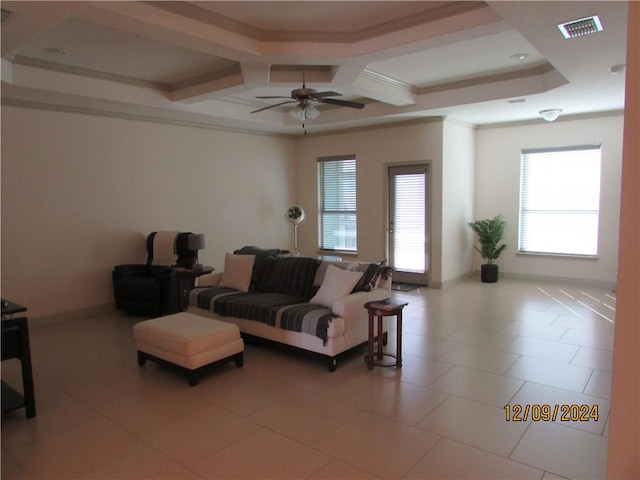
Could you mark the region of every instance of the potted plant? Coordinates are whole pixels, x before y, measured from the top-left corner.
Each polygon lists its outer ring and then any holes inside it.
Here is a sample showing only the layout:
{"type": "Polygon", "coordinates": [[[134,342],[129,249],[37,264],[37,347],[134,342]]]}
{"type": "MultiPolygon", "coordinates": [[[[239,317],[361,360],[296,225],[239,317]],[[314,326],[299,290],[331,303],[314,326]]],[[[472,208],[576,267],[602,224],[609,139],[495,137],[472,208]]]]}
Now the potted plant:
{"type": "Polygon", "coordinates": [[[480,254],[483,259],[487,262],[481,266],[481,279],[483,282],[494,283],[498,281],[498,265],[493,263],[507,246],[505,244],[497,245],[503,239],[506,222],[501,215],[498,215],[491,219],[478,220],[473,222],[468,222],[468,226],[473,230],[477,237],[480,247],[474,245],[474,247],[480,254]]]}

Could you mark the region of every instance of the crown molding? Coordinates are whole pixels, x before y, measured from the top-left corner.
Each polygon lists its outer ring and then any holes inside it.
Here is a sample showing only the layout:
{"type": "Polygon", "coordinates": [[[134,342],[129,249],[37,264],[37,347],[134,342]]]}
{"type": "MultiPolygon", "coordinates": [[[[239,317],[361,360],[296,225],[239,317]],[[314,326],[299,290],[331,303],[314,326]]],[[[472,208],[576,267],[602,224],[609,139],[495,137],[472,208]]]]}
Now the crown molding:
{"type": "MultiPolygon", "coordinates": [[[[594,112],[584,114],[562,115],[552,124],[564,123],[564,122],[615,117],[624,116],[624,110],[608,110],[610,111],[594,112]]],[[[476,125],[475,130],[484,130],[502,128],[507,128],[523,126],[543,125],[551,125],[538,117],[534,119],[486,124],[476,125]]]]}
{"type": "Polygon", "coordinates": [[[291,138],[297,134],[288,134],[272,132],[265,132],[246,128],[218,125],[211,124],[203,121],[172,118],[125,112],[79,106],[64,105],[39,101],[32,101],[20,99],[8,98],[2,98],[0,105],[12,107],[66,113],[121,119],[126,120],[160,124],[182,126],[212,130],[280,138],[291,138]]]}

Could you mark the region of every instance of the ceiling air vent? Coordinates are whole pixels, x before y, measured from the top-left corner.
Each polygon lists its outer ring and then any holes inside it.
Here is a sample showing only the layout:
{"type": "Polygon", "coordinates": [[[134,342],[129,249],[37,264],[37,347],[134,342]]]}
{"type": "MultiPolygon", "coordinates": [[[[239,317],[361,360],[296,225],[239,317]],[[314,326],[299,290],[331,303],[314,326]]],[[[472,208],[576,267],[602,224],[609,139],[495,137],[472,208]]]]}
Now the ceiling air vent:
{"type": "Polygon", "coordinates": [[[601,31],[604,29],[598,15],[593,16],[560,24],[559,23],[558,27],[565,38],[567,39],[581,36],[601,31]]]}

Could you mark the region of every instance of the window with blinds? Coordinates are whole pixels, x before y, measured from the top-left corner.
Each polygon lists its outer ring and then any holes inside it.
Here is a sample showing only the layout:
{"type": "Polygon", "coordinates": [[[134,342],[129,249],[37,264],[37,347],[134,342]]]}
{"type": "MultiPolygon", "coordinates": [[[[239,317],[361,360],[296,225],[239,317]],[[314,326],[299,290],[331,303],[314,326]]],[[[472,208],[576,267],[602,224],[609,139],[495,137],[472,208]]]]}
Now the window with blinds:
{"type": "Polygon", "coordinates": [[[522,149],[521,162],[520,208],[519,231],[519,252],[526,253],[585,256],[593,257],[597,256],[600,189],[601,153],[601,145],[582,146],[546,149],[522,149]]]}
{"type": "Polygon", "coordinates": [[[357,252],[357,225],[356,202],[356,159],[354,155],[335,157],[323,157],[318,159],[319,243],[319,248],[323,250],[335,250],[351,252],[357,252]]]}

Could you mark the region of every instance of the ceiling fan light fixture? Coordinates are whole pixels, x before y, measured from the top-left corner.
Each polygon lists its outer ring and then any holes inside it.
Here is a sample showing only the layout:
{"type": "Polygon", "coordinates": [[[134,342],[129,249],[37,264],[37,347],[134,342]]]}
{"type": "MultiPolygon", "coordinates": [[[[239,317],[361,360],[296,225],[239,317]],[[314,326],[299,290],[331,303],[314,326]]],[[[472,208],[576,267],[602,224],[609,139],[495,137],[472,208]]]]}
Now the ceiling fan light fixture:
{"type": "Polygon", "coordinates": [[[289,110],[289,114],[295,119],[302,121],[305,119],[305,114],[304,109],[302,106],[298,105],[293,108],[289,110]]]}
{"type": "Polygon", "coordinates": [[[548,122],[552,122],[554,121],[559,117],[563,110],[561,109],[545,109],[547,110],[543,110],[539,111],[539,113],[544,120],[548,122]]]}
{"type": "Polygon", "coordinates": [[[309,104],[310,105],[306,105],[304,109],[306,117],[307,118],[312,120],[318,118],[319,114],[320,116],[320,111],[315,107],[314,106],[309,104]]]}
{"type": "Polygon", "coordinates": [[[290,115],[294,118],[301,121],[317,119],[320,113],[313,105],[308,104],[306,105],[299,105],[289,111],[290,115]]]}

